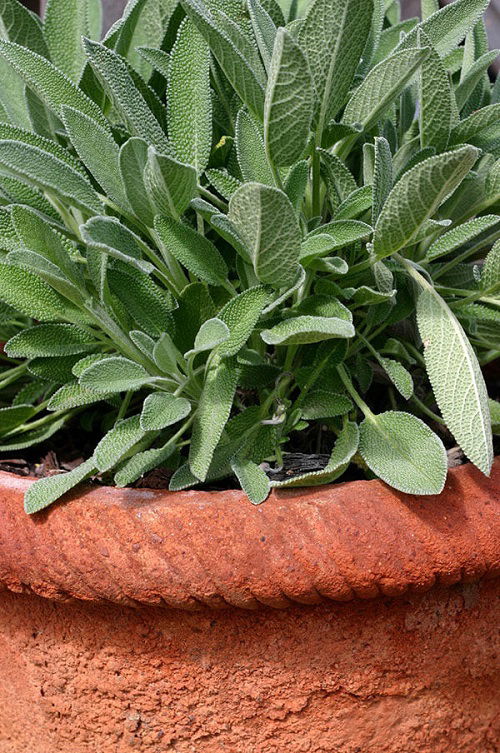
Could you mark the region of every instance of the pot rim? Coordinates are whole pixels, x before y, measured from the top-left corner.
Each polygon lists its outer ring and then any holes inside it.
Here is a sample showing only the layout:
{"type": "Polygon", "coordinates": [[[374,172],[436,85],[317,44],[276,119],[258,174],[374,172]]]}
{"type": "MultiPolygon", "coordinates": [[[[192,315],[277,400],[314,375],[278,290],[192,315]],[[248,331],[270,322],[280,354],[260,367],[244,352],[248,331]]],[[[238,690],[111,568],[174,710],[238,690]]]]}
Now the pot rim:
{"type": "Polygon", "coordinates": [[[0,471],[0,588],[37,594],[50,599],[110,602],[132,606],[154,605],[190,609],[233,606],[254,609],[264,606],[283,608],[293,603],[315,604],[325,600],[346,601],[426,591],[436,585],[448,586],[500,575],[500,457],[496,459],[489,479],[469,464],[451,470],[441,496],[418,497],[397,492],[380,481],[355,481],[313,488],[274,491],[264,505],[252,506],[242,492],[166,491],[94,487],[69,493],[64,501],[32,517],[25,514],[21,500],[32,479],[0,471]]]}

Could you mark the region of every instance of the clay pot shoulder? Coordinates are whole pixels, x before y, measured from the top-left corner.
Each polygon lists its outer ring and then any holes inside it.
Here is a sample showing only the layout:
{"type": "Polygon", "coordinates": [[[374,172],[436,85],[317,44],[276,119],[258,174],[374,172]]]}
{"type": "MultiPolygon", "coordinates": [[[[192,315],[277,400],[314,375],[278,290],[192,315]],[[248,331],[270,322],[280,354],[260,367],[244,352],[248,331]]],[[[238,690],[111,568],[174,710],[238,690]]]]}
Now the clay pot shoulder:
{"type": "Polygon", "coordinates": [[[43,513],[30,517],[23,512],[22,497],[32,480],[0,472],[0,587],[16,592],[30,592],[56,600],[80,600],[135,605],[161,605],[186,609],[230,606],[255,609],[263,605],[281,608],[294,603],[315,604],[324,600],[345,601],[426,591],[436,584],[447,585],[494,577],[500,574],[499,457],[488,479],[468,464],[450,471],[444,492],[438,497],[415,497],[396,492],[379,481],[357,481],[324,487],[274,492],[265,504],[253,507],[240,491],[212,492],[188,491],[177,493],[86,486],[43,513]]]}

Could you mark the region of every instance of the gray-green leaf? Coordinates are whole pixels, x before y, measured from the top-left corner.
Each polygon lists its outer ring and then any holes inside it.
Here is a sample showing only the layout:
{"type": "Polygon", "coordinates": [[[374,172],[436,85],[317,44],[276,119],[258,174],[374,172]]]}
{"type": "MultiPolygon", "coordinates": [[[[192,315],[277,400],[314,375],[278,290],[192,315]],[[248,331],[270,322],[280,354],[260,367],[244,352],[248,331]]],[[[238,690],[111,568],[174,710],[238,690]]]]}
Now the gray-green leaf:
{"type": "Polygon", "coordinates": [[[287,196],[281,190],[255,183],[247,183],[237,190],[230,200],[229,219],[234,223],[248,250],[257,277],[261,282],[268,283],[278,288],[292,285],[298,274],[300,249],[300,230],[295,212],[287,196]]]}
{"type": "Polygon", "coordinates": [[[187,399],[164,392],[158,392],[148,395],[144,402],[140,418],[140,424],[142,428],[147,431],[152,431],[161,430],[170,426],[180,421],[190,413],[191,409],[191,405],[187,399]]]}
{"type": "Polygon", "coordinates": [[[380,478],[391,486],[405,493],[427,495],[439,494],[443,490],[447,473],[447,458],[445,449],[441,441],[423,421],[407,412],[389,411],[381,414],[367,416],[360,427],[360,440],[359,451],[369,468],[380,478]]]}
{"type": "Polygon", "coordinates": [[[349,338],[354,337],[355,331],[351,322],[337,317],[325,317],[304,315],[285,320],[276,325],[270,329],[263,330],[261,334],[262,339],[268,344],[275,345],[285,345],[315,343],[334,338],[349,338]]]}
{"type": "Polygon", "coordinates": [[[52,504],[78,484],[86,479],[95,473],[96,467],[92,458],[86,461],[69,472],[41,479],[30,486],[25,495],[24,506],[26,513],[31,514],[38,512],[52,504]]]}

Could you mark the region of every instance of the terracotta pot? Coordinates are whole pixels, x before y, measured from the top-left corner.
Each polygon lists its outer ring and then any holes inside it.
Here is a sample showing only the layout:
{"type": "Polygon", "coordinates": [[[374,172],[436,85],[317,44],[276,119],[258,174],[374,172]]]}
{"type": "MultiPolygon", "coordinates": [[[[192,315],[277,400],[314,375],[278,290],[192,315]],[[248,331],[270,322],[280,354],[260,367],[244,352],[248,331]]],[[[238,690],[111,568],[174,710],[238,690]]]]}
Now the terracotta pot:
{"type": "Polygon", "coordinates": [[[91,488],[44,513],[30,518],[22,510],[22,494],[32,481],[0,473],[0,598],[0,753],[123,753],[130,750],[183,753],[491,753],[499,750],[500,727],[494,721],[499,702],[498,641],[500,550],[499,497],[500,461],[489,480],[467,465],[450,472],[445,492],[438,498],[416,498],[393,491],[380,482],[356,482],[317,489],[275,493],[262,507],[252,507],[240,493],[162,492],[91,488]]]}

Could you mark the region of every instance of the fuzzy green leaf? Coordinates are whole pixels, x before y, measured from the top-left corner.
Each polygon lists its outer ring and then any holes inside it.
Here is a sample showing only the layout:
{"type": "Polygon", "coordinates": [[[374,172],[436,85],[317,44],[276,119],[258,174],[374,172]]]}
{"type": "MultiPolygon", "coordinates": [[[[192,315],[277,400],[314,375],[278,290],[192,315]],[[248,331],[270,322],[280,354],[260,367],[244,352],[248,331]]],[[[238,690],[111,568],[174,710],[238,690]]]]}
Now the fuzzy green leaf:
{"type": "Polygon", "coordinates": [[[47,507],[57,500],[80,483],[95,473],[96,468],[92,458],[81,464],[71,471],[39,480],[30,486],[25,496],[24,507],[26,513],[31,514],[38,512],[47,507]]]}
{"type": "Polygon", "coordinates": [[[211,318],[202,324],[196,336],[193,349],[185,353],[186,357],[206,351],[212,350],[229,339],[230,335],[230,331],[227,325],[219,318],[211,318]]]}
{"type": "Polygon", "coordinates": [[[356,90],[346,106],[342,122],[349,124],[361,124],[365,130],[369,129],[385,112],[391,104],[400,93],[429,54],[429,49],[414,48],[397,53],[378,64],[366,77],[356,90]]]}
{"type": "Polygon", "coordinates": [[[242,108],[238,113],[235,130],[235,139],[238,162],[244,181],[254,181],[268,185],[274,185],[274,180],[266,153],[261,126],[242,108]]]}
{"type": "Polygon", "coordinates": [[[6,303],[27,316],[32,317],[40,321],[49,321],[64,316],[66,306],[63,299],[48,285],[37,276],[27,270],[18,268],[2,263],[0,267],[0,300],[6,303]]]}
{"type": "Polygon", "coordinates": [[[500,283],[500,241],[497,241],[491,249],[486,257],[481,274],[481,286],[483,290],[487,289],[499,283],[500,283]]]}
{"type": "Polygon", "coordinates": [[[187,209],[192,198],[197,194],[197,177],[195,167],[179,162],[173,158],[157,152],[152,146],[148,150],[148,158],[144,173],[144,180],[147,191],[158,214],[167,214],[177,218],[187,209]]]}
{"type": "Polygon", "coordinates": [[[152,227],[156,211],[152,200],[147,193],[144,178],[144,171],[148,157],[148,145],[144,140],[134,137],[125,142],[120,148],[119,161],[120,174],[128,201],[135,215],[148,227],[152,227]]]}
{"type": "Polygon", "coordinates": [[[343,415],[349,412],[353,407],[352,401],[344,395],[324,390],[317,390],[309,392],[301,403],[301,414],[303,419],[308,420],[315,420],[328,418],[343,415]]]}
{"type": "Polygon", "coordinates": [[[238,370],[227,361],[223,361],[208,372],[196,414],[189,455],[189,464],[191,471],[201,482],[206,478],[214,452],[218,444],[231,411],[238,378],[238,370]]]}
{"type": "Polygon", "coordinates": [[[167,93],[168,105],[168,120],[169,136],[176,156],[180,161],[195,166],[198,174],[203,173],[209,161],[212,136],[212,110],[210,90],[210,50],[206,41],[189,19],[185,19],[179,29],[178,36],[171,53],[167,93]]]}
{"type": "Polygon", "coordinates": [[[4,435],[23,424],[36,413],[36,409],[33,405],[20,404],[18,405],[0,408],[0,435],[4,435]]]}
{"type": "Polygon", "coordinates": [[[420,139],[422,148],[433,146],[439,151],[445,149],[448,143],[452,124],[453,108],[453,95],[448,74],[437,52],[423,30],[419,31],[419,39],[421,46],[428,47],[430,51],[429,55],[423,62],[420,70],[419,89],[419,97],[420,139]]]}
{"type": "Polygon", "coordinates": [[[344,104],[364,48],[370,28],[373,9],[373,0],[314,0],[299,30],[299,42],[308,58],[318,99],[320,131],[329,120],[333,119],[344,104]]]}
{"type": "Polygon", "coordinates": [[[314,105],[312,80],[307,60],[303,52],[286,29],[281,28],[277,32],[273,50],[268,82],[266,92],[264,114],[264,133],[269,157],[275,166],[290,166],[303,156],[308,141],[314,105]]]}
{"type": "Polygon", "coordinates": [[[433,288],[425,286],[420,292],[417,301],[417,323],[424,346],[424,355],[427,371],[437,402],[447,426],[471,462],[488,475],[493,461],[493,452],[487,390],[476,356],[458,320],[446,303],[433,288]]]}
{"type": "Polygon", "coordinates": [[[0,53],[12,66],[44,103],[50,109],[59,117],[63,104],[76,109],[100,123],[102,127],[107,128],[107,122],[98,106],[88,97],[61,71],[44,57],[20,45],[9,42],[0,42],[0,53]]]}
{"type": "Polygon", "coordinates": [[[50,57],[53,63],[70,78],[78,83],[85,60],[85,56],[82,44],[82,37],[92,36],[95,31],[100,35],[100,19],[101,11],[100,0],[48,0],[45,13],[44,30],[50,52],[50,57]],[[97,24],[92,22],[97,18],[97,24]],[[97,25],[97,29],[93,28],[97,25]]]}
{"type": "Polygon", "coordinates": [[[360,426],[360,453],[370,469],[380,478],[391,486],[408,494],[420,494],[425,495],[438,494],[443,490],[447,473],[447,459],[445,449],[441,441],[424,422],[411,414],[395,411],[388,412],[367,417],[360,426]]]}
{"type": "Polygon", "coordinates": [[[270,491],[270,482],[264,470],[250,459],[236,455],[231,462],[231,467],[241,487],[254,506],[260,504],[266,500],[270,491]]]}
{"type": "Polygon", "coordinates": [[[136,84],[124,60],[113,51],[101,44],[85,39],[85,50],[93,69],[105,87],[116,109],[124,119],[131,134],[145,139],[149,145],[155,146],[159,151],[168,153],[170,149],[169,142],[162,128],[136,84]]]}
{"type": "Polygon", "coordinates": [[[105,394],[99,393],[91,389],[84,387],[77,383],[68,383],[59,388],[52,396],[47,407],[51,411],[63,411],[86,405],[90,405],[94,403],[99,402],[109,397],[112,393],[105,394]]]}
{"type": "Polygon", "coordinates": [[[167,216],[158,216],[155,220],[155,229],[163,245],[179,262],[200,279],[212,285],[224,285],[228,275],[228,269],[220,253],[213,243],[186,224],[167,216]]]}
{"type": "Polygon", "coordinates": [[[36,17],[25,7],[17,0],[0,0],[0,38],[6,40],[17,43],[37,53],[46,58],[50,57],[48,49],[41,26],[36,17]]]}
{"type": "Polygon", "coordinates": [[[359,440],[359,430],[357,424],[351,422],[347,422],[341,431],[334,446],[329,460],[324,469],[303,474],[298,475],[282,481],[271,481],[271,487],[276,488],[289,487],[318,486],[330,483],[344,473],[358,448],[359,440]]]}
{"type": "Polygon", "coordinates": [[[386,257],[407,245],[420,226],[431,217],[443,201],[457,188],[477,160],[478,152],[474,147],[465,146],[459,149],[428,158],[405,173],[391,191],[376,224],[373,245],[375,256],[379,259],[386,257]]]}
{"type": "Polygon", "coordinates": [[[97,216],[90,219],[85,225],[81,226],[82,237],[89,247],[131,265],[141,271],[148,273],[152,271],[154,267],[149,261],[145,261],[142,257],[148,253],[148,247],[140,238],[114,217],[97,216]]]}
{"type": "Polygon", "coordinates": [[[247,290],[231,299],[219,312],[218,317],[229,329],[230,337],[218,346],[218,352],[220,356],[228,357],[236,354],[245,344],[253,331],[265,305],[269,298],[268,292],[262,285],[247,290]]]}
{"type": "Polygon", "coordinates": [[[181,397],[176,397],[168,393],[158,393],[151,393],[145,400],[140,418],[140,426],[146,431],[154,431],[164,429],[180,421],[190,414],[191,408],[189,401],[181,397]]]}
{"type": "Polygon", "coordinates": [[[113,468],[144,436],[147,432],[140,426],[140,417],[136,415],[123,420],[116,424],[103,438],[98,444],[93,454],[92,461],[100,472],[104,472],[113,468]]]}
{"type": "Polygon", "coordinates": [[[114,476],[114,482],[118,488],[124,487],[135,482],[139,478],[148,472],[162,465],[173,453],[176,445],[168,441],[164,446],[140,452],[127,459],[114,476]]]}
{"type": "Polygon", "coordinates": [[[335,317],[308,316],[304,315],[285,320],[270,329],[262,331],[261,336],[265,343],[275,345],[285,345],[315,343],[334,338],[349,338],[354,337],[355,331],[353,326],[349,321],[335,317]]]}
{"type": "Polygon", "coordinates": [[[426,258],[430,261],[452,253],[500,222],[500,218],[495,215],[486,215],[466,222],[453,228],[442,235],[427,249],[426,258]]]}
{"type": "Polygon", "coordinates": [[[182,0],[182,5],[188,16],[193,22],[210,45],[211,50],[227,77],[242,100],[257,117],[262,117],[264,106],[264,89],[258,73],[254,69],[252,64],[224,31],[219,28],[214,17],[203,3],[199,0],[182,0]]]}
{"type": "Polygon", "coordinates": [[[95,362],[83,371],[80,377],[80,384],[99,393],[120,392],[140,389],[142,386],[155,381],[141,365],[122,357],[111,357],[95,362]]]}
{"type": "Polygon", "coordinates": [[[76,325],[55,323],[56,324],[41,324],[22,331],[9,340],[6,346],[6,351],[11,358],[27,358],[69,355],[86,352],[93,349],[96,344],[94,335],[76,325]]]}
{"type": "Polygon", "coordinates": [[[229,220],[234,223],[248,250],[257,277],[261,282],[268,283],[278,288],[292,285],[298,273],[298,263],[300,252],[300,231],[295,213],[287,196],[281,190],[255,183],[246,183],[231,198],[229,210],[229,220]]]}

